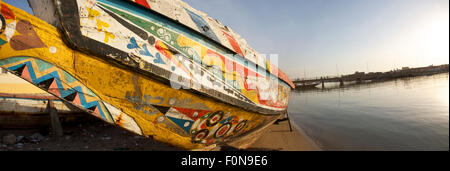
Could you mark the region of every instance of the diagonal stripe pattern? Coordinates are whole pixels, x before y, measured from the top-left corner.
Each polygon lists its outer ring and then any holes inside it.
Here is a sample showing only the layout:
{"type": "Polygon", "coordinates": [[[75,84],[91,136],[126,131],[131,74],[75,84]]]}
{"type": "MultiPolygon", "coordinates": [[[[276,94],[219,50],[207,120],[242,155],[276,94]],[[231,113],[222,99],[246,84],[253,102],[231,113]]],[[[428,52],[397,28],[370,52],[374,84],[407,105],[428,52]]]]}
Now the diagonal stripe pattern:
{"type": "Polygon", "coordinates": [[[58,97],[66,100],[76,106],[86,110],[92,114],[110,123],[115,123],[108,110],[104,105],[100,98],[88,88],[71,75],[65,71],[49,63],[33,57],[13,57],[1,60],[0,61],[0,66],[11,71],[16,75],[58,97]]]}

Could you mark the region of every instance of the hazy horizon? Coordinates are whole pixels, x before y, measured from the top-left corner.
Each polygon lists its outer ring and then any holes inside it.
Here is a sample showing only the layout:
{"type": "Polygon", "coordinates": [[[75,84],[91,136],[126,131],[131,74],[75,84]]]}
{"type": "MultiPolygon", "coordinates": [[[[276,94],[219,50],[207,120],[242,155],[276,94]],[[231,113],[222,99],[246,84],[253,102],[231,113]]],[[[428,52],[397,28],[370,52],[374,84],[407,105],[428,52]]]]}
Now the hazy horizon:
{"type": "Polygon", "coordinates": [[[281,2],[266,0],[252,0],[242,1],[236,0],[220,1],[184,0],[197,9],[203,11],[227,25],[247,40],[251,47],[264,54],[279,54],[279,67],[292,78],[305,77],[328,76],[354,73],[355,71],[366,72],[382,72],[405,66],[412,67],[447,64],[449,63],[449,15],[448,0],[336,0],[332,1],[322,0],[290,0],[281,2]]]}
{"type": "MultiPolygon", "coordinates": [[[[292,79],[307,77],[314,77],[350,74],[356,71],[365,72],[382,72],[403,67],[419,67],[445,64],[449,64],[449,0],[443,0],[304,0],[285,0],[282,4],[278,1],[262,0],[229,0],[225,1],[213,0],[183,0],[196,9],[204,12],[231,28],[248,42],[250,46],[262,54],[279,54],[279,67],[292,79]]],[[[30,12],[26,0],[2,0],[30,12]]]]}

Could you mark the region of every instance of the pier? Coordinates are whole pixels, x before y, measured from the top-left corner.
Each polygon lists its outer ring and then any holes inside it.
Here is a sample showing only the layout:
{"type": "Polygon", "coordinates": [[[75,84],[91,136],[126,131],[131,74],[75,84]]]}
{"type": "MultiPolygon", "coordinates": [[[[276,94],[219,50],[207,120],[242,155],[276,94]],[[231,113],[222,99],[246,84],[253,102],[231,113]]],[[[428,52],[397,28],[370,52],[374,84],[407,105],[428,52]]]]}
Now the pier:
{"type": "Polygon", "coordinates": [[[296,89],[314,88],[321,83],[323,89],[326,82],[339,82],[339,86],[344,86],[344,82],[353,82],[360,83],[366,81],[382,81],[394,79],[399,78],[420,76],[437,74],[440,73],[449,72],[449,67],[448,63],[443,65],[435,66],[420,67],[416,68],[402,67],[401,69],[397,69],[386,72],[368,72],[370,73],[360,72],[356,71],[354,74],[344,75],[331,77],[327,76],[305,79],[300,79],[298,78],[293,80],[293,82],[296,86],[296,89]]]}

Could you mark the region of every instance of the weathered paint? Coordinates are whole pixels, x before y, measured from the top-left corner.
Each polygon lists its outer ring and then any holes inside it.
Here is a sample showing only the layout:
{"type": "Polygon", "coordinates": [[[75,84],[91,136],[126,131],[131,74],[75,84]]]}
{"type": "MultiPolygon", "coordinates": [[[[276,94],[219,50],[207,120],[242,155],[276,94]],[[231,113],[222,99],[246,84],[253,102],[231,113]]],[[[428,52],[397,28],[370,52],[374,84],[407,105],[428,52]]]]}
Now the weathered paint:
{"type": "Polygon", "coordinates": [[[34,16],[35,16],[42,20],[47,22],[47,23],[56,27],[59,27],[60,24],[59,19],[60,18],[54,17],[58,15],[54,6],[54,0],[27,0],[29,4],[29,5],[33,11],[34,16]]]}
{"type": "Polygon", "coordinates": [[[266,69],[271,73],[278,76],[282,80],[294,88],[294,85],[287,75],[276,67],[266,68],[265,64],[269,62],[265,57],[261,55],[249,46],[245,40],[241,36],[234,32],[228,27],[224,25],[217,20],[210,17],[206,14],[193,8],[186,3],[180,0],[146,0],[147,4],[140,3],[138,0],[128,0],[134,2],[174,20],[208,37],[238,54],[243,56],[246,59],[256,64],[259,64],[262,68],[266,69]]]}
{"type": "Polygon", "coordinates": [[[0,65],[31,83],[36,85],[45,90],[74,104],[87,110],[92,110],[98,117],[103,119],[108,122],[113,122],[112,118],[104,105],[102,104],[100,99],[91,90],[71,76],[70,74],[46,62],[36,58],[26,57],[12,57],[4,60],[0,60],[0,65]]]}
{"type": "MultiPolygon", "coordinates": [[[[177,23],[156,13],[143,9],[137,8],[131,4],[123,1],[93,0],[62,1],[59,7],[63,17],[62,23],[68,38],[74,45],[82,50],[112,59],[131,67],[138,68],[143,71],[150,73],[157,77],[184,85],[192,90],[233,105],[264,114],[280,114],[286,110],[290,89],[288,85],[282,81],[278,81],[278,77],[266,71],[267,66],[275,67],[265,62],[261,65],[253,64],[239,55],[227,54],[231,51],[187,28],[183,27],[177,23]],[[179,77],[183,79],[173,79],[179,77]]],[[[190,11],[191,18],[206,25],[204,20],[199,16],[190,11]]],[[[236,41],[234,41],[234,49],[238,48],[236,41]]],[[[234,40],[228,35],[228,40],[234,40]]],[[[211,37],[213,33],[207,35],[211,37]]]]}
{"type": "Polygon", "coordinates": [[[147,137],[151,137],[157,140],[188,149],[196,149],[219,143],[225,143],[228,139],[248,133],[273,121],[280,115],[263,115],[205,97],[189,90],[177,90],[157,79],[137,72],[133,69],[96,56],[85,54],[67,47],[56,28],[16,8],[0,2],[4,6],[8,8],[15,17],[7,20],[2,14],[0,18],[5,18],[6,31],[0,32],[0,39],[7,42],[0,46],[0,66],[57,97],[85,111],[106,121],[147,137]],[[31,30],[35,33],[29,38],[16,28],[18,22],[26,25],[31,30]],[[22,48],[12,48],[12,40],[22,43],[22,48]],[[25,36],[16,40],[15,36],[25,36]]]}

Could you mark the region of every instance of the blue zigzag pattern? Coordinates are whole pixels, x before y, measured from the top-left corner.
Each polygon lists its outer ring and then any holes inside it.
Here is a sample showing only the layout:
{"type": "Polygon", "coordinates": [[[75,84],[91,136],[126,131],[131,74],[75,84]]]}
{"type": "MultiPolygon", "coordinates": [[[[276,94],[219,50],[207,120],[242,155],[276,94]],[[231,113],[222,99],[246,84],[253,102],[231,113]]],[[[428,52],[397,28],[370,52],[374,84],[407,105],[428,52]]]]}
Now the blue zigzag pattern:
{"type": "MultiPolygon", "coordinates": [[[[104,111],[101,106],[105,106],[99,103],[99,101],[95,101],[87,102],[86,99],[85,94],[81,86],[78,86],[65,90],[59,74],[56,70],[50,73],[45,75],[38,78],[36,76],[34,68],[33,70],[33,65],[31,61],[28,61],[23,63],[8,67],[9,70],[16,70],[22,67],[27,66],[28,71],[33,84],[38,85],[43,82],[52,79],[54,79],[57,85],[59,93],[61,98],[65,99],[69,96],[75,94],[73,93],[78,93],[78,96],[80,100],[80,102],[83,108],[88,109],[92,108],[96,106],[99,112],[105,121],[112,122],[114,121],[105,107],[106,110],[104,111]]],[[[48,69],[50,69],[57,66],[54,66],[48,69]]],[[[18,73],[20,77],[20,75],[22,73],[18,73]]],[[[47,68],[43,71],[48,70],[47,68]]],[[[40,60],[38,59],[33,59],[36,60],[40,60]]],[[[62,72],[66,72],[64,71],[62,70],[62,72]]],[[[88,90],[91,92],[93,91],[88,90]]],[[[88,89],[87,86],[86,89],[88,89]]]]}

